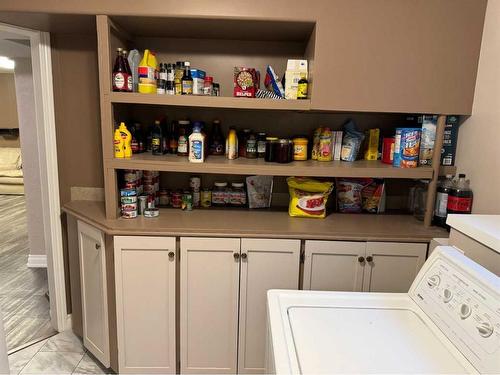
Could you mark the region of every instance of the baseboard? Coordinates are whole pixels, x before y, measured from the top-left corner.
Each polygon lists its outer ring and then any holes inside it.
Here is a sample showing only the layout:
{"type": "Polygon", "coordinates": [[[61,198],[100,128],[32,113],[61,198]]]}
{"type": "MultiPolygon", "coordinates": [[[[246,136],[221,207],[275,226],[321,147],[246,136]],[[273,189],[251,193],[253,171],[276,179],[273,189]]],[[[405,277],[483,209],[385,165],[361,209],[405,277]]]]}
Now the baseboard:
{"type": "Polygon", "coordinates": [[[28,256],[28,260],[27,264],[28,268],[47,268],[47,256],[45,255],[35,255],[29,254],[28,256]]]}

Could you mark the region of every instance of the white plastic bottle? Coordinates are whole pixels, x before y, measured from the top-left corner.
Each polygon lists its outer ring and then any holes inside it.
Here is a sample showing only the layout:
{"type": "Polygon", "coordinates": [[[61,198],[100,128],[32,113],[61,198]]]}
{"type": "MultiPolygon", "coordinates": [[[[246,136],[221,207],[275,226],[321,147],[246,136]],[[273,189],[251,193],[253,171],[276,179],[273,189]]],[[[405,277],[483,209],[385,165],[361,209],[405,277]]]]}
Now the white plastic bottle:
{"type": "Polygon", "coordinates": [[[205,159],[205,136],[201,132],[201,127],[199,123],[195,123],[193,127],[193,131],[189,138],[189,156],[188,158],[190,162],[199,163],[203,163],[205,159]]]}

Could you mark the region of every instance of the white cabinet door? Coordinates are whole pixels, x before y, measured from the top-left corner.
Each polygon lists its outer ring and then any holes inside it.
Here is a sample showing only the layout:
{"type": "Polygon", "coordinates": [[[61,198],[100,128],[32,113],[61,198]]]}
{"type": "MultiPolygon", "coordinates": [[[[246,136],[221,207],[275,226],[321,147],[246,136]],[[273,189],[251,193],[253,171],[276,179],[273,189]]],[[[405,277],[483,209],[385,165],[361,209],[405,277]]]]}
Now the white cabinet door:
{"type": "Polygon", "coordinates": [[[82,300],[83,342],[85,347],[106,367],[110,367],[110,359],[108,317],[107,284],[106,273],[105,248],[104,234],[95,228],[78,220],[78,235],[80,266],[81,294],[82,300]]]}
{"type": "Polygon", "coordinates": [[[364,259],[366,248],[366,242],[326,241],[305,241],[305,252],[303,286],[303,290],[345,291],[361,291],[363,283],[363,269],[365,265],[364,259]]]}
{"type": "Polygon", "coordinates": [[[267,318],[266,312],[267,300],[267,290],[272,289],[298,289],[299,283],[300,240],[262,239],[241,239],[240,311],[239,324],[238,373],[242,374],[265,373],[266,330],[267,318]]]}
{"type": "Polygon", "coordinates": [[[181,373],[237,373],[237,341],[240,258],[240,238],[196,238],[182,237],[180,241],[181,252],[180,263],[180,333],[181,373]]]}
{"type": "Polygon", "coordinates": [[[425,261],[427,249],[427,244],[419,243],[399,243],[377,242],[367,242],[366,262],[363,286],[363,291],[380,292],[408,292],[410,286],[425,261]]]}
{"type": "Polygon", "coordinates": [[[176,302],[176,266],[175,262],[176,254],[176,242],[175,237],[116,236],[114,242],[116,293],[118,360],[120,373],[176,373],[176,326],[175,322],[176,302]]]}

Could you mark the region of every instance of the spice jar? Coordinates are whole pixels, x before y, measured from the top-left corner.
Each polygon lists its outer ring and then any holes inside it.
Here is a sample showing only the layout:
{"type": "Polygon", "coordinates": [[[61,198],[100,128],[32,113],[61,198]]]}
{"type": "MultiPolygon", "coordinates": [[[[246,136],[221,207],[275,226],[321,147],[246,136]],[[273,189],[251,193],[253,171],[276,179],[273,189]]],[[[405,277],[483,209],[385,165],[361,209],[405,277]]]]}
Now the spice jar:
{"type": "Polygon", "coordinates": [[[241,207],[246,205],[246,194],[244,188],[244,183],[240,182],[233,182],[231,185],[230,199],[229,202],[232,206],[236,206],[241,207]]]}
{"type": "Polygon", "coordinates": [[[172,192],[171,200],[171,204],[173,208],[181,208],[182,204],[182,193],[179,191],[174,191],[176,192],[172,192]]]}
{"type": "Polygon", "coordinates": [[[253,159],[257,158],[257,138],[256,138],[254,133],[250,133],[248,136],[246,143],[246,157],[249,158],[253,159]]]}
{"type": "Polygon", "coordinates": [[[293,156],[293,160],[297,160],[302,161],[307,160],[308,150],[308,139],[304,137],[295,137],[293,140],[293,148],[294,152],[293,156]]]}
{"type": "Polygon", "coordinates": [[[288,163],[292,161],[293,142],[291,140],[287,139],[279,139],[278,143],[277,144],[276,157],[276,161],[279,163],[288,163]]]}
{"type": "Polygon", "coordinates": [[[267,137],[266,140],[265,156],[264,157],[266,162],[275,162],[276,160],[276,149],[278,141],[278,138],[274,137],[267,137]]]}
{"type": "Polygon", "coordinates": [[[227,182],[215,182],[214,184],[214,188],[212,192],[212,205],[215,206],[225,206],[228,200],[227,193],[228,193],[227,188],[227,182]]]}
{"type": "Polygon", "coordinates": [[[204,80],[203,93],[205,95],[210,95],[210,97],[213,93],[213,77],[210,76],[206,76],[204,80]]]}
{"type": "Polygon", "coordinates": [[[264,132],[259,132],[257,138],[257,155],[259,158],[263,158],[265,157],[266,143],[266,133],[264,132]]]}

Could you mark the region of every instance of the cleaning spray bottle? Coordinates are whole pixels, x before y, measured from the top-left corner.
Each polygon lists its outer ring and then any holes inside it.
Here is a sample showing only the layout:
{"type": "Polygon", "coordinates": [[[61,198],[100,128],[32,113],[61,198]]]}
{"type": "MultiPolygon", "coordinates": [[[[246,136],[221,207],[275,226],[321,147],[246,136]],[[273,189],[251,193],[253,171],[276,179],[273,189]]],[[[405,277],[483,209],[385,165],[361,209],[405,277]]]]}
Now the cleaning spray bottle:
{"type": "Polygon", "coordinates": [[[132,156],[132,151],[131,144],[132,136],[130,132],[127,128],[124,122],[121,122],[119,127],[118,129],[120,133],[121,138],[123,139],[124,145],[123,147],[124,151],[124,156],[122,157],[129,158],[132,156]]]}
{"type": "Polygon", "coordinates": [[[114,138],[114,157],[117,158],[124,158],[125,154],[124,150],[125,140],[122,138],[121,133],[119,129],[115,129],[114,138]]]}

